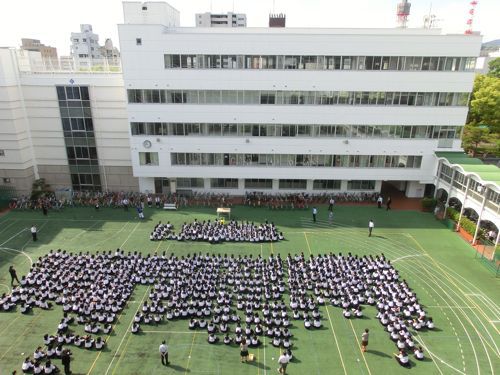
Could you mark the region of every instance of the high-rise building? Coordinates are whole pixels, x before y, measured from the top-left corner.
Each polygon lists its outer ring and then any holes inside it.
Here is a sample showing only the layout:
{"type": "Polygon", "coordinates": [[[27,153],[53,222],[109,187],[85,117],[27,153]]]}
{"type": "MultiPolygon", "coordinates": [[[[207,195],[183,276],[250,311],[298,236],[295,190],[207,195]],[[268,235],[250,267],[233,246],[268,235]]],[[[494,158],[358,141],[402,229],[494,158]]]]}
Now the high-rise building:
{"type": "Polygon", "coordinates": [[[246,27],[246,16],[245,14],[229,12],[227,13],[216,13],[207,12],[203,13],[197,13],[195,16],[196,27],[246,27]]]}
{"type": "Polygon", "coordinates": [[[92,32],[92,25],[88,24],[80,24],[80,32],[76,33],[71,33],[71,47],[70,49],[72,58],[78,66],[88,66],[92,65],[92,60],[98,60],[102,59],[99,42],[99,35],[92,32]]]}
{"type": "Polygon", "coordinates": [[[57,48],[45,45],[40,42],[40,40],[28,38],[22,38],[21,40],[22,42],[21,49],[40,52],[43,60],[45,62],[48,64],[57,63],[58,61],[58,57],[57,48]]]}

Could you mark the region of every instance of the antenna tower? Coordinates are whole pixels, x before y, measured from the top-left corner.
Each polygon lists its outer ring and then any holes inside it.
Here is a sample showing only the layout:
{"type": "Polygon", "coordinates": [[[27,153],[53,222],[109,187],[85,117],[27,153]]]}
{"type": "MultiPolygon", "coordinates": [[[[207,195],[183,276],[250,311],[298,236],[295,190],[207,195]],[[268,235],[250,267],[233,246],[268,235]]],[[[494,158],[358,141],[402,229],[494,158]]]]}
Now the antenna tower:
{"type": "Polygon", "coordinates": [[[468,17],[466,24],[467,24],[465,32],[466,35],[469,35],[473,33],[472,29],[473,27],[473,22],[475,13],[475,9],[478,3],[478,1],[474,0],[470,2],[470,8],[468,14],[469,14],[468,17]]]}
{"type": "Polygon", "coordinates": [[[407,26],[408,17],[410,13],[410,9],[411,5],[408,1],[409,0],[402,0],[402,2],[398,3],[397,8],[397,14],[398,24],[400,28],[406,28],[407,26]]]}

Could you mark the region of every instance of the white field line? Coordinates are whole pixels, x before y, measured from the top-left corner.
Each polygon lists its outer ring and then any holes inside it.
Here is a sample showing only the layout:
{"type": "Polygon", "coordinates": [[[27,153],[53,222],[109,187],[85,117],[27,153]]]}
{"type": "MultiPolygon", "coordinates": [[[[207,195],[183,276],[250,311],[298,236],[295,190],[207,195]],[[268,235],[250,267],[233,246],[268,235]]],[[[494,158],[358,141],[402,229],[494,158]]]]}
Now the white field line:
{"type": "MultiPolygon", "coordinates": [[[[395,252],[400,252],[404,249],[408,248],[408,245],[404,243],[399,243],[398,241],[392,240],[386,241],[390,244],[384,244],[384,252],[389,254],[395,252]]],[[[368,246],[368,242],[366,241],[359,240],[354,236],[350,236],[350,239],[355,242],[358,242],[360,247],[368,248],[373,253],[373,245],[368,246]]],[[[414,274],[409,267],[405,267],[403,264],[399,267],[407,269],[408,272],[414,274]]],[[[415,279],[421,279],[425,284],[425,278],[422,278],[416,275],[414,275],[415,279]]],[[[351,232],[348,227],[343,230],[346,232],[351,232]]],[[[472,346],[472,341],[469,336],[469,340],[472,346]]],[[[469,335],[468,332],[464,327],[467,335],[469,335]]],[[[473,347],[474,354],[477,356],[473,347]]],[[[476,358],[476,362],[478,366],[478,361],[476,358]]],[[[426,284],[432,288],[427,282],[426,284]]],[[[435,290],[433,291],[439,295],[435,290]]],[[[422,254],[419,250],[418,253],[422,254]]],[[[414,256],[414,253],[410,254],[414,256]]]]}
{"type": "Polygon", "coordinates": [[[136,311],[132,316],[131,320],[115,352],[106,370],[105,375],[107,375],[109,372],[114,360],[119,352],[120,349],[126,336],[130,333],[130,329],[134,321],[134,319],[136,314],[141,308],[145,298],[149,295],[149,291],[151,287],[149,285],[141,300],[136,311]]]}
{"type": "Polygon", "coordinates": [[[132,235],[140,224],[140,223],[141,222],[137,223],[133,230],[131,231],[125,240],[119,247],[119,249],[123,249],[122,248],[132,235]]]}
{"type": "MultiPolygon", "coordinates": [[[[20,220],[14,219],[11,223],[3,228],[0,232],[1,233],[2,233],[11,226],[15,224],[15,223],[19,221],[20,220]]],[[[0,225],[3,225],[4,224],[3,221],[0,225]]],[[[6,221],[8,221],[7,219],[6,221]]]]}

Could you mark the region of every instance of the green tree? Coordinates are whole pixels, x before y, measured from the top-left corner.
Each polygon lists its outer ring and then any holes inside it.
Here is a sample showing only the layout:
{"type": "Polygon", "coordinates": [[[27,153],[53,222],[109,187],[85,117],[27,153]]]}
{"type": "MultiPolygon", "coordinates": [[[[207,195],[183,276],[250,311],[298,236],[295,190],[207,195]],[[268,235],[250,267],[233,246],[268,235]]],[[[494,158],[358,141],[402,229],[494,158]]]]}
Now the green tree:
{"type": "Polygon", "coordinates": [[[496,78],[500,78],[500,57],[499,57],[492,60],[488,63],[489,69],[488,76],[496,78]]]}
{"type": "Polygon", "coordinates": [[[37,199],[42,196],[52,191],[50,185],[45,182],[47,181],[43,178],[42,178],[35,180],[32,185],[32,188],[31,199],[37,199]]]}
{"type": "Polygon", "coordinates": [[[489,141],[489,130],[485,127],[480,127],[472,125],[466,125],[464,129],[463,135],[462,139],[463,147],[467,152],[471,152],[473,157],[475,156],[479,147],[481,143],[489,141]]]}
{"type": "Polygon", "coordinates": [[[470,102],[468,124],[477,126],[478,125],[486,125],[494,135],[500,133],[500,78],[496,78],[492,76],[484,75],[477,75],[474,82],[474,86],[470,102]]]}

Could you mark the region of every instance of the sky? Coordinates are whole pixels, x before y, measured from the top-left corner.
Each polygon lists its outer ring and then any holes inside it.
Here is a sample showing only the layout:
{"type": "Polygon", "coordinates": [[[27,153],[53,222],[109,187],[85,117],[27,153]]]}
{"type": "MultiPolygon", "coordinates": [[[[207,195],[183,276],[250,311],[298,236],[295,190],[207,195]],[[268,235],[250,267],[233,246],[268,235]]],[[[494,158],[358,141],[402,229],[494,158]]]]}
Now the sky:
{"type": "MultiPolygon", "coordinates": [[[[396,26],[396,7],[398,0],[224,0],[170,0],[166,2],[179,10],[181,17],[181,26],[190,27],[195,25],[195,13],[233,11],[247,14],[247,27],[267,27],[269,13],[286,13],[288,27],[372,27],[379,28],[396,26]]],[[[117,29],[116,25],[123,22],[122,0],[3,0],[0,15],[0,47],[19,47],[22,37],[38,39],[44,44],[57,47],[59,55],[69,55],[70,33],[79,31],[79,25],[86,23],[92,24],[94,33],[99,34],[101,46],[107,38],[111,38],[115,45],[119,45],[117,29]]],[[[423,16],[430,13],[436,15],[438,26],[446,33],[463,33],[466,28],[466,21],[469,17],[470,0],[409,0],[412,4],[408,27],[423,27],[423,16]]],[[[500,13],[500,0],[478,0],[473,29],[482,33],[484,42],[500,38],[500,28],[498,20],[500,13]]]]}

